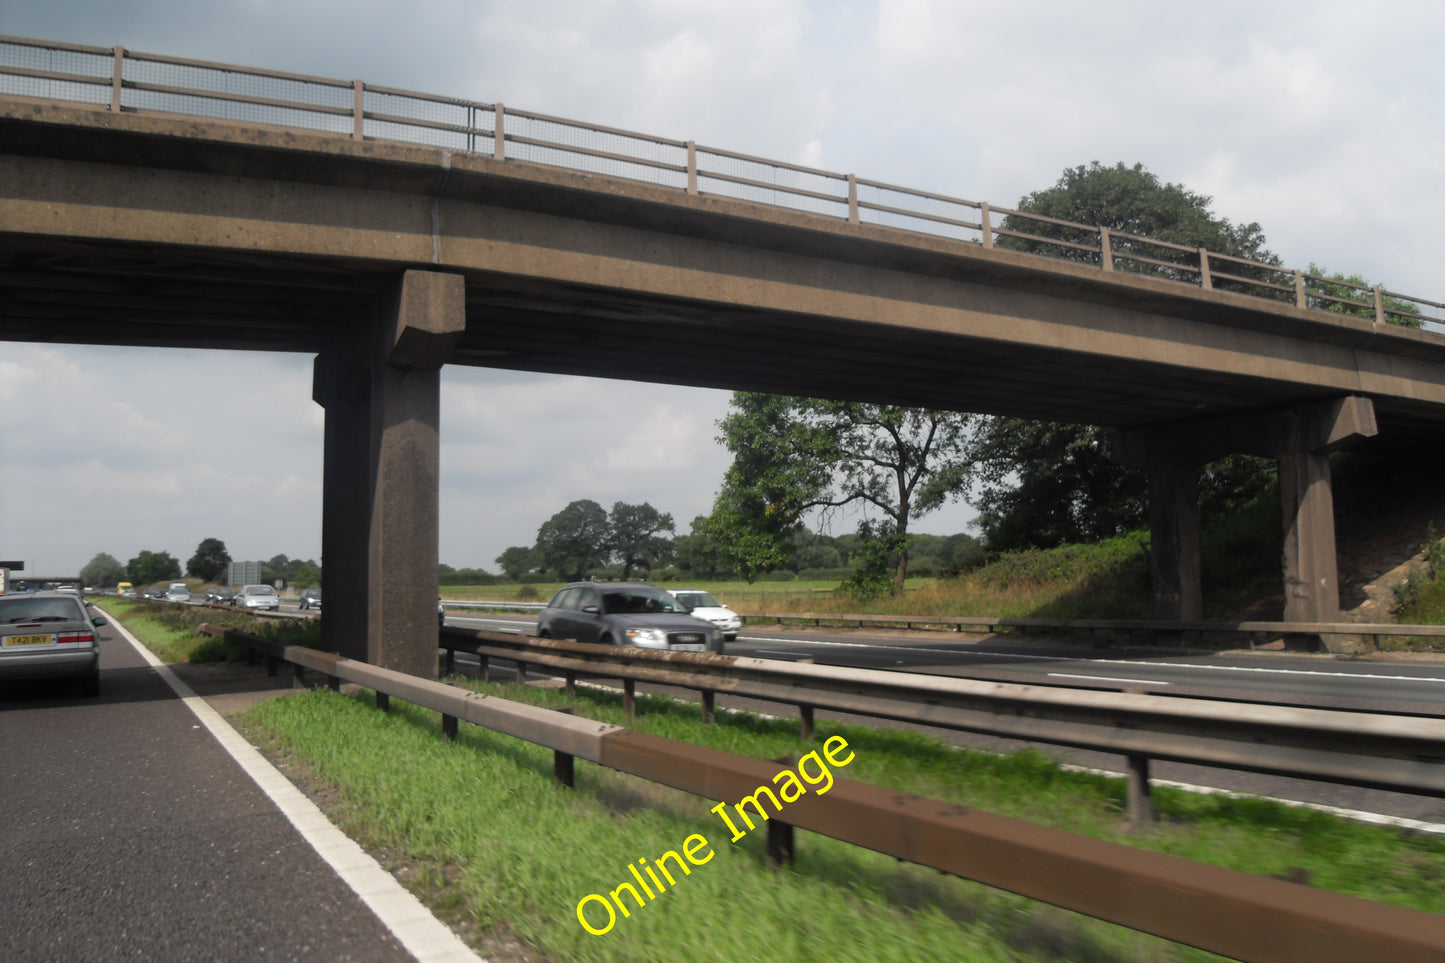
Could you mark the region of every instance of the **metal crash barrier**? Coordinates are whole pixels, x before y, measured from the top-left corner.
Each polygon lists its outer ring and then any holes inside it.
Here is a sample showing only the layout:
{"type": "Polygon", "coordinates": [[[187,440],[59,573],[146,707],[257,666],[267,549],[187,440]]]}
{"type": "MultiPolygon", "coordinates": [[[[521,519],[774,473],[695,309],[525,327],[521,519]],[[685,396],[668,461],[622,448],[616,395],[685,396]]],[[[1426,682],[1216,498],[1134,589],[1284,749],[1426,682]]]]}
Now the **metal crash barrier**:
{"type": "MultiPolygon", "coordinates": [[[[786,824],[1168,939],[1238,959],[1266,963],[1304,960],[1347,963],[1370,959],[1425,963],[1445,959],[1445,917],[1189,861],[839,778],[826,798],[809,793],[788,806],[786,824]]],[[[557,778],[571,785],[574,759],[579,758],[707,798],[734,803],[768,782],[778,765],[581,719],[566,713],[526,706],[305,648],[287,646],[212,624],[200,630],[249,647],[267,657],[324,674],[334,688],[346,681],[376,690],[381,709],[393,696],[442,712],[444,732],[455,738],[458,721],[469,722],[555,750],[557,778]]]]}

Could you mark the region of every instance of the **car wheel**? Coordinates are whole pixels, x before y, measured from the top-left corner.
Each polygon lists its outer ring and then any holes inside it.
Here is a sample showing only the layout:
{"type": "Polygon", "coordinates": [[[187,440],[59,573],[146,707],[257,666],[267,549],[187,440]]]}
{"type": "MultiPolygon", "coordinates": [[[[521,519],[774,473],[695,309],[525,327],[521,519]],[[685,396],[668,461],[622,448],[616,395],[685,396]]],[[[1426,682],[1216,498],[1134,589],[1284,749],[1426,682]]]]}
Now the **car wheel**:
{"type": "Polygon", "coordinates": [[[600,645],[615,645],[616,643],[611,635],[604,635],[598,640],[600,645]]]}
{"type": "Polygon", "coordinates": [[[729,642],[734,641],[738,638],[736,633],[724,635],[725,640],[729,642]]]}

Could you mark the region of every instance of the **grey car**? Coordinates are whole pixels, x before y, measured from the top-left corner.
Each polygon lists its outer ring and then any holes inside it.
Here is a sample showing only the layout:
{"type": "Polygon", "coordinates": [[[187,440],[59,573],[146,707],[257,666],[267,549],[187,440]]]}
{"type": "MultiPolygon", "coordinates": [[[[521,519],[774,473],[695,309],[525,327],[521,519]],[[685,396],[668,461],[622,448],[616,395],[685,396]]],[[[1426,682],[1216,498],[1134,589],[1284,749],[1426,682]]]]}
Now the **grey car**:
{"type": "Polygon", "coordinates": [[[233,604],[241,608],[261,610],[280,611],[280,599],[275,590],[271,586],[262,584],[249,584],[244,586],[240,592],[236,594],[233,604]]]}
{"type": "Polygon", "coordinates": [[[604,584],[584,582],[570,584],[560,589],[539,616],[538,635],[542,637],[574,639],[578,641],[680,651],[700,651],[723,652],[722,633],[709,622],[691,616],[678,600],[657,586],[647,583],[604,584]]]}
{"type": "Polygon", "coordinates": [[[73,594],[50,592],[0,596],[0,680],[71,677],[79,680],[86,696],[98,696],[100,683],[99,652],[96,628],[107,623],[104,618],[90,616],[80,599],[73,594]]]}

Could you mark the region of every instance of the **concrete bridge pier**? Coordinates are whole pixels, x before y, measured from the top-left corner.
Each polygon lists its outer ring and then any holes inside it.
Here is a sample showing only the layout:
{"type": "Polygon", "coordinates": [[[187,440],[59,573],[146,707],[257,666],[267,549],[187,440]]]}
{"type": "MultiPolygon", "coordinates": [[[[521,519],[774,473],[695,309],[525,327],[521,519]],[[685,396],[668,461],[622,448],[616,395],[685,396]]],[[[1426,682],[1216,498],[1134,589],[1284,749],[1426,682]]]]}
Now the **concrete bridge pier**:
{"type": "Polygon", "coordinates": [[[323,609],[322,647],[330,652],[419,676],[435,677],[437,633],[439,371],[465,329],[464,280],[460,275],[408,270],[394,283],[373,317],[361,320],[315,359],[313,399],[325,408],[322,528],[323,609]]]}
{"type": "Polygon", "coordinates": [[[1325,622],[1337,620],[1340,611],[1330,453],[1378,434],[1371,399],[1351,396],[1329,401],[1232,417],[1199,419],[1125,431],[1116,436],[1114,455],[1120,461],[1148,471],[1150,490],[1151,562],[1157,618],[1188,621],[1202,619],[1202,603],[1197,482],[1202,465],[1234,452],[1269,457],[1277,460],[1284,536],[1282,566],[1286,600],[1284,621],[1325,622]]]}

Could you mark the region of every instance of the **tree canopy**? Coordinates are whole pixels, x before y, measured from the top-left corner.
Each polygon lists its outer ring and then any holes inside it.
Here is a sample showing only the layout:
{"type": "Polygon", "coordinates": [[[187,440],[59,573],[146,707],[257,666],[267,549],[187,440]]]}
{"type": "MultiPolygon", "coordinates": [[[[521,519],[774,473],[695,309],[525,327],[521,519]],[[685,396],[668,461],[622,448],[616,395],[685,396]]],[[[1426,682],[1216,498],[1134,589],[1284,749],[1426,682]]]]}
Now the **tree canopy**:
{"type": "Polygon", "coordinates": [[[581,580],[601,568],[610,557],[609,540],[610,531],[607,512],[596,502],[586,498],[572,502],[545,522],[538,530],[536,550],[546,568],[555,572],[564,580],[581,580]]]}
{"type": "Polygon", "coordinates": [[[186,570],[188,574],[208,582],[217,579],[226,569],[232,560],[222,540],[213,537],[203,539],[198,545],[195,553],[187,563],[186,570]]]}
{"type": "Polygon", "coordinates": [[[901,591],[908,567],[908,523],[961,496],[969,474],[968,440],[973,416],[954,412],[740,392],[733,395],[730,413],[719,421],[720,439],[734,456],[714,506],[712,529],[749,582],[759,573],[782,567],[794,551],[789,540],[799,531],[805,513],[861,504],[881,514],[883,521],[866,526],[867,536],[887,539],[897,560],[893,578],[895,590],[901,591]]]}
{"type": "Polygon", "coordinates": [[[79,576],[84,586],[103,587],[114,588],[117,583],[127,579],[127,570],[117,559],[107,553],[97,553],[81,570],[79,576]]]}
{"type": "MultiPolygon", "coordinates": [[[[980,420],[975,447],[979,482],[970,500],[980,512],[979,525],[990,550],[1053,546],[1066,542],[1106,537],[1143,524],[1147,514],[1147,484],[1143,474],[1114,462],[1110,456],[1112,430],[1105,428],[992,416],[980,420]]],[[[1055,186],[1026,195],[1018,202],[1020,211],[1175,243],[1270,265],[1280,261],[1265,245],[1265,237],[1258,223],[1236,225],[1210,211],[1211,198],[1161,180],[1141,164],[1105,166],[1096,162],[1065,170],[1055,186]]],[[[1206,467],[1201,480],[1200,493],[1207,506],[1236,502],[1266,489],[1272,476],[1264,461],[1244,456],[1232,456],[1206,467]]],[[[1089,242],[1076,229],[1010,216],[1001,223],[1005,229],[1081,243],[1089,242]]],[[[1060,248],[1025,239],[1001,237],[999,246],[1085,261],[1098,261],[1091,251],[1060,248]]],[[[1197,280],[1184,271],[1135,261],[1121,256],[1118,268],[1197,280]]],[[[1154,258],[1162,255],[1124,238],[1113,243],[1116,254],[1143,253],[1154,258]]],[[[1267,270],[1231,265],[1230,272],[1244,277],[1267,270]]],[[[1186,256],[1177,263],[1198,267],[1198,255],[1186,256]]]]}
{"type": "Polygon", "coordinates": [[[129,580],[138,585],[143,585],[168,580],[172,580],[181,578],[181,569],[179,561],[166,552],[153,552],[149,550],[142,550],[138,555],[127,562],[126,571],[129,580]]]}
{"type": "Polygon", "coordinates": [[[614,504],[608,519],[609,528],[608,545],[611,555],[623,564],[623,580],[630,580],[634,569],[639,567],[649,572],[653,567],[666,564],[673,556],[672,538],[662,536],[665,531],[669,536],[676,531],[671,513],[662,513],[646,502],[634,505],[619,501],[614,504]]]}

